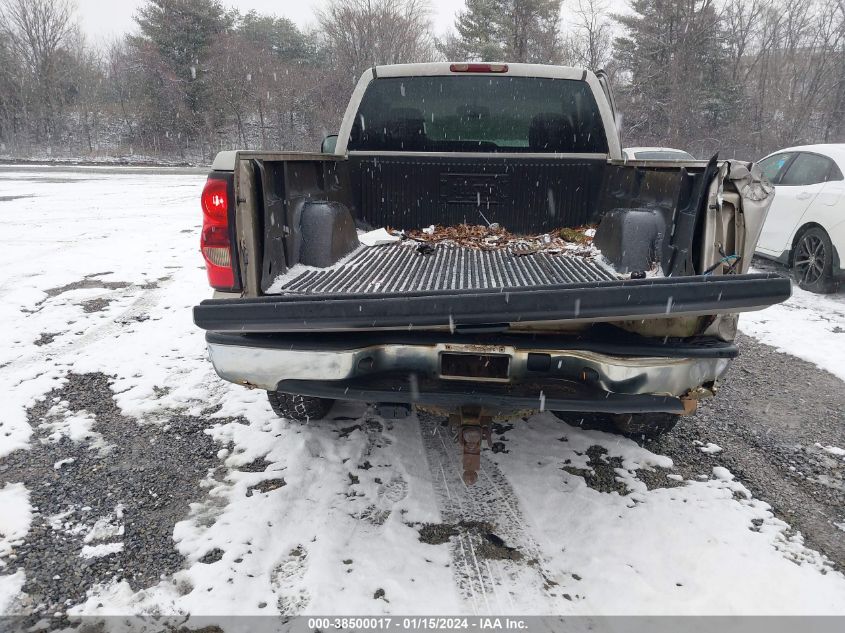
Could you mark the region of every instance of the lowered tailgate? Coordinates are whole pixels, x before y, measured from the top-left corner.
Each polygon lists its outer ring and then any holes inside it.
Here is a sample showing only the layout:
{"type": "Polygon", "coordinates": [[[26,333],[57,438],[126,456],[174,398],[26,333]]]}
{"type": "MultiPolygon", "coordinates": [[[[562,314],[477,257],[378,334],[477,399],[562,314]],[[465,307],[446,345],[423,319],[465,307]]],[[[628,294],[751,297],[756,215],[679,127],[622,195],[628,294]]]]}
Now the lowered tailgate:
{"type": "Polygon", "coordinates": [[[757,310],[788,299],[791,292],[790,281],[775,274],[714,275],[640,279],[609,279],[540,284],[455,287],[396,291],[386,288],[346,291],[329,288],[327,292],[293,292],[285,294],[250,298],[207,300],[194,308],[194,321],[202,329],[221,332],[266,333],[287,331],[456,327],[574,321],[604,321],[721,314],[757,310]]]}

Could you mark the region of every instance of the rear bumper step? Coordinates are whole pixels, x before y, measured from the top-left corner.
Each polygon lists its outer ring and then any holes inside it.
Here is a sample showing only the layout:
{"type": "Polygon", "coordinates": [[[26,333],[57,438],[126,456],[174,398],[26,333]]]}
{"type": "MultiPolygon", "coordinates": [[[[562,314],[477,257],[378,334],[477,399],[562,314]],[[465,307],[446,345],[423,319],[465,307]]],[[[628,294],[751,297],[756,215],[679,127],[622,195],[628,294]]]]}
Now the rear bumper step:
{"type": "Polygon", "coordinates": [[[591,282],[550,286],[476,290],[460,290],[367,294],[344,294],[268,296],[255,298],[207,300],[194,308],[194,322],[201,328],[215,332],[267,333],[291,331],[431,327],[454,327],[498,323],[528,323],[548,321],[593,321],[706,315],[757,310],[790,298],[791,286],[789,279],[771,273],[756,274],[591,282]]]}

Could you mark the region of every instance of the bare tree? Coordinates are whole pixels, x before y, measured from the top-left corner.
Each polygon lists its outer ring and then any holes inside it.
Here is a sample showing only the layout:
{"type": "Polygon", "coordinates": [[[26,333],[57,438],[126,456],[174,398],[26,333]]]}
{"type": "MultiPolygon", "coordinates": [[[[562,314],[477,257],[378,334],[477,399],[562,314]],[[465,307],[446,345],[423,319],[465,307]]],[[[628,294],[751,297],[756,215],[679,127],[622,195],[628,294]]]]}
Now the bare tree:
{"type": "Polygon", "coordinates": [[[99,149],[99,136],[105,102],[104,93],[104,66],[102,54],[99,50],[87,46],[82,35],[78,34],[69,48],[63,62],[68,104],[64,108],[65,112],[70,112],[71,106],[75,106],[76,120],[85,144],[82,148],[84,152],[93,153],[99,149]]]}
{"type": "Polygon", "coordinates": [[[567,20],[567,25],[571,30],[566,40],[567,56],[572,64],[586,67],[595,70],[606,68],[611,60],[613,32],[605,0],[568,0],[572,7],[567,20]]]}
{"type": "Polygon", "coordinates": [[[113,104],[116,116],[125,132],[125,137],[131,145],[137,142],[140,148],[141,143],[136,132],[137,115],[136,110],[136,103],[133,99],[134,77],[137,72],[136,66],[137,62],[129,55],[125,39],[115,39],[107,45],[103,59],[105,80],[104,91],[104,97],[109,104],[113,104]]]}
{"type": "Polygon", "coordinates": [[[75,6],[71,0],[0,0],[0,26],[13,54],[22,64],[22,89],[36,119],[36,134],[42,133],[51,139],[56,136],[57,116],[61,108],[60,73],[60,52],[70,44],[76,31],[74,18],[75,6]]]}
{"type": "Polygon", "coordinates": [[[766,30],[765,17],[771,10],[775,0],[727,0],[724,7],[723,18],[725,38],[731,66],[731,75],[734,80],[742,82],[757,68],[762,57],[768,53],[775,41],[766,30]]]}
{"type": "Polygon", "coordinates": [[[236,34],[227,34],[218,38],[212,46],[207,65],[210,81],[217,98],[235,119],[239,146],[244,149],[250,149],[245,130],[245,125],[248,113],[253,109],[255,80],[253,71],[260,51],[236,34]]]}
{"type": "Polygon", "coordinates": [[[33,71],[43,70],[56,54],[67,42],[74,30],[73,16],[76,6],[69,0],[3,0],[0,4],[0,24],[12,41],[21,57],[33,71]]]}
{"type": "Polygon", "coordinates": [[[327,7],[318,13],[318,20],[333,62],[349,84],[355,81],[366,68],[374,65],[429,61],[435,58],[434,39],[431,34],[428,3],[424,0],[330,0],[327,7]]]}
{"type": "Polygon", "coordinates": [[[8,152],[14,148],[20,148],[25,145],[26,135],[25,123],[27,116],[27,104],[22,91],[22,68],[11,47],[8,36],[0,31],[0,152],[8,152]]]}
{"type": "Polygon", "coordinates": [[[844,33],[837,6],[840,0],[782,0],[768,8],[762,18],[763,25],[757,55],[746,55],[746,64],[754,68],[753,77],[748,94],[758,118],[756,122],[759,149],[763,151],[785,145],[812,140],[823,136],[830,117],[825,112],[835,99],[838,86],[837,71],[841,72],[842,65],[841,58],[844,33]]]}
{"type": "Polygon", "coordinates": [[[845,140],[845,0],[839,0],[833,3],[835,19],[838,23],[838,51],[835,55],[835,67],[832,73],[834,87],[827,111],[828,115],[825,127],[823,140],[830,142],[836,140],[845,140]]]}

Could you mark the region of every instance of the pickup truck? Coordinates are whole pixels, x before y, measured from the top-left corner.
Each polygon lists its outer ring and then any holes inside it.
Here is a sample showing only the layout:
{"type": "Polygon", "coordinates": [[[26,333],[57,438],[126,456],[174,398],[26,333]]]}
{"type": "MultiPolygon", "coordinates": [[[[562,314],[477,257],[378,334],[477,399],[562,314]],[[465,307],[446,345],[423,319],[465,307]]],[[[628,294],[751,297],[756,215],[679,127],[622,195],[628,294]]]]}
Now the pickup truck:
{"type": "Polygon", "coordinates": [[[364,73],[354,90],[337,136],[327,137],[320,153],[235,151],[218,154],[202,195],[203,221],[201,247],[214,297],[193,308],[195,324],[205,330],[210,361],[222,379],[267,392],[274,412],[288,420],[320,420],[336,400],[368,401],[385,416],[404,417],[414,408],[449,415],[463,450],[466,481],[474,480],[481,444],[494,417],[539,410],[588,418],[612,431],[651,436],[670,429],[681,415],[693,413],[700,398],[711,395],[738,350],[734,342],[739,312],[761,309],[790,297],[790,281],[775,274],[747,273],[774,190],[755,165],[737,161],[651,161],[623,159],[613,97],[605,75],[580,68],[523,64],[429,63],[373,67],[364,73]]]}

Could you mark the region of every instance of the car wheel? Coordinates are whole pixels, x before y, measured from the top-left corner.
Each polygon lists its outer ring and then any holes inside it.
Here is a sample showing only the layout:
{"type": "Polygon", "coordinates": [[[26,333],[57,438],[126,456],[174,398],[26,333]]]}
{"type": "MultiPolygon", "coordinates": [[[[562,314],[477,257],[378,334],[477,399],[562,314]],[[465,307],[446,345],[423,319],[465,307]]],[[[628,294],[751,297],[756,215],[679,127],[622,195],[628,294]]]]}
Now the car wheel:
{"type": "Polygon", "coordinates": [[[833,247],[830,239],[826,232],[819,227],[811,227],[800,235],[794,250],[793,261],[793,272],[795,279],[801,289],[817,293],[831,293],[835,288],[835,283],[833,277],[833,247]]]}
{"type": "Polygon", "coordinates": [[[672,430],[677,423],[680,416],[666,413],[646,413],[612,414],[561,412],[554,411],[554,415],[571,426],[574,426],[590,430],[598,430],[633,437],[640,437],[655,438],[672,430]]]}
{"type": "Polygon", "coordinates": [[[334,400],[273,391],[267,391],[268,399],[274,412],[278,417],[301,422],[305,422],[321,420],[327,415],[333,404],[334,400]]]}

